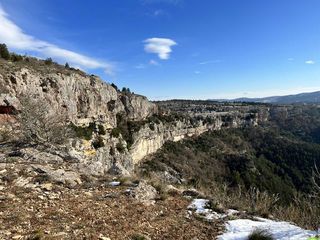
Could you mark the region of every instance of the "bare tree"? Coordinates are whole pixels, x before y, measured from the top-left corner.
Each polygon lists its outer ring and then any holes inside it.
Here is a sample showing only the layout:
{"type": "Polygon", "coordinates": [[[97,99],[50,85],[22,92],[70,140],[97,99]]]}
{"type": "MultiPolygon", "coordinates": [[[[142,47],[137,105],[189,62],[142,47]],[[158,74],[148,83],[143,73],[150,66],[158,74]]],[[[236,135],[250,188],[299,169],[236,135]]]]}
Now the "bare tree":
{"type": "Polygon", "coordinates": [[[19,99],[22,105],[21,111],[18,116],[18,120],[20,125],[20,131],[22,135],[24,141],[32,143],[46,145],[61,144],[65,143],[67,139],[71,136],[71,129],[68,124],[67,114],[63,111],[56,111],[50,106],[48,102],[38,98],[24,96],[19,99]]]}

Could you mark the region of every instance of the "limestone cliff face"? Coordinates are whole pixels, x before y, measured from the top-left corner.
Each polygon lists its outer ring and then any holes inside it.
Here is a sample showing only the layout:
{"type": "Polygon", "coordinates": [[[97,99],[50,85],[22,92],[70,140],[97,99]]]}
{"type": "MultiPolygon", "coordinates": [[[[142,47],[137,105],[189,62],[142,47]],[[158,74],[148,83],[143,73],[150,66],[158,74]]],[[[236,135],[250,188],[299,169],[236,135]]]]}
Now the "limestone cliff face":
{"type": "Polygon", "coordinates": [[[22,96],[31,96],[47,103],[51,106],[51,111],[64,111],[70,120],[77,124],[87,124],[93,121],[100,121],[105,123],[108,129],[116,127],[116,114],[120,112],[126,111],[129,117],[133,120],[141,120],[157,112],[156,105],[148,101],[145,97],[133,94],[125,95],[118,91],[110,85],[104,82],[96,76],[90,76],[71,71],[67,73],[51,72],[48,73],[38,72],[33,69],[23,67],[14,71],[9,70],[3,74],[0,74],[0,81],[4,86],[1,93],[2,99],[6,99],[10,103],[16,106],[22,96]]]}
{"type": "Polygon", "coordinates": [[[260,116],[250,114],[249,118],[246,114],[239,112],[235,113],[211,114],[211,122],[200,120],[191,121],[194,117],[171,121],[163,121],[154,122],[146,119],[160,112],[157,105],[148,101],[147,97],[119,91],[95,76],[86,74],[80,71],[65,69],[60,66],[46,67],[41,61],[42,68],[24,63],[18,64],[0,61],[0,106],[12,106],[19,110],[26,96],[45,103],[51,107],[47,110],[56,113],[65,113],[69,120],[77,126],[84,127],[95,125],[91,139],[86,140],[79,138],[71,139],[68,147],[68,154],[77,160],[72,167],[85,174],[102,175],[111,172],[129,174],[133,167],[149,154],[153,153],[163,146],[166,141],[178,141],[186,137],[198,135],[209,130],[216,130],[226,127],[241,127],[245,125],[256,125],[260,116]],[[139,129],[131,132],[130,145],[124,133],[116,134],[115,129],[119,128],[119,115],[123,116],[129,121],[142,124],[139,129]],[[106,132],[100,133],[97,126],[103,126],[106,132]],[[99,146],[95,145],[98,140],[99,146]]]}
{"type": "Polygon", "coordinates": [[[239,114],[224,114],[215,116],[210,123],[205,123],[201,120],[194,123],[190,123],[190,121],[177,121],[173,123],[162,123],[155,125],[151,130],[150,125],[147,125],[138,132],[134,134],[134,143],[130,149],[130,153],[134,164],[138,163],[146,156],[157,151],[160,147],[161,148],[166,141],[179,141],[187,137],[197,136],[207,131],[212,130],[219,130],[223,128],[235,128],[247,126],[254,126],[258,124],[258,115],[251,115],[251,116],[239,114]],[[224,118],[227,116],[229,118],[224,118]]]}

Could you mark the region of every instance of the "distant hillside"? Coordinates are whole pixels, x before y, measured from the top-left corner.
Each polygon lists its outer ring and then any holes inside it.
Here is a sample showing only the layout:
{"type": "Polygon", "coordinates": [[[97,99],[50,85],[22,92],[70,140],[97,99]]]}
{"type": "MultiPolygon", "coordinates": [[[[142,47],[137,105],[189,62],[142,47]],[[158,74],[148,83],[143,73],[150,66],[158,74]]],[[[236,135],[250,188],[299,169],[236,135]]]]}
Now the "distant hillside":
{"type": "Polygon", "coordinates": [[[303,93],[294,95],[280,96],[274,96],[262,98],[239,98],[231,100],[218,100],[221,101],[227,101],[244,102],[248,102],[267,103],[280,103],[284,104],[301,103],[320,103],[320,91],[316,91],[318,92],[307,93],[303,93]]]}

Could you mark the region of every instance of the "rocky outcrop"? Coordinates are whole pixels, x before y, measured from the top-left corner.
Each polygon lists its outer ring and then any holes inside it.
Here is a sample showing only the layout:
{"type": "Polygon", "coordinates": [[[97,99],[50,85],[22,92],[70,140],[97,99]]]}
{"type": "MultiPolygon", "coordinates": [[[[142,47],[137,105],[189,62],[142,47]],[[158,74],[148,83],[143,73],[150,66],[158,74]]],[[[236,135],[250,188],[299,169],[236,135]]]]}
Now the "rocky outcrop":
{"type": "Polygon", "coordinates": [[[182,121],[178,121],[171,123],[162,123],[154,125],[152,130],[148,124],[138,132],[134,134],[134,143],[130,149],[130,153],[134,164],[138,163],[146,156],[157,151],[160,147],[161,148],[166,141],[180,141],[186,137],[197,136],[207,131],[212,130],[219,130],[222,128],[235,128],[247,126],[254,126],[258,124],[258,115],[246,115],[240,114],[236,115],[228,113],[224,114],[217,115],[212,118],[210,123],[205,123],[201,120],[192,123],[188,120],[182,121]]]}
{"type": "Polygon", "coordinates": [[[72,71],[65,73],[53,72],[45,73],[36,71],[33,69],[22,67],[22,68],[0,74],[0,81],[4,86],[1,90],[0,105],[12,105],[19,109],[24,96],[31,96],[47,103],[51,106],[51,111],[60,112],[65,112],[69,119],[76,124],[87,124],[94,121],[100,121],[105,123],[108,128],[116,127],[116,114],[120,112],[126,112],[129,118],[138,121],[143,119],[156,113],[157,109],[156,105],[148,101],[145,97],[129,93],[124,94],[118,91],[113,87],[94,75],[85,75],[72,71]]]}
{"type": "MultiPolygon", "coordinates": [[[[30,156],[35,162],[54,161],[58,164],[72,158],[71,165],[73,170],[82,174],[95,175],[103,175],[107,173],[128,175],[133,169],[135,164],[139,163],[144,157],[158,150],[167,141],[178,141],[184,138],[198,135],[209,130],[216,130],[226,127],[241,127],[247,125],[255,125],[259,122],[258,114],[251,114],[238,111],[217,112],[190,114],[184,118],[174,119],[169,121],[165,120],[154,121],[149,118],[160,113],[159,108],[155,103],[149,102],[146,97],[134,94],[127,91],[120,91],[115,87],[92,75],[88,75],[82,72],[56,65],[47,66],[39,60],[39,66],[31,65],[26,62],[17,64],[4,61],[0,61],[0,105],[7,109],[14,109],[18,114],[27,98],[33,98],[44,105],[49,106],[47,110],[53,115],[63,113],[68,121],[72,123],[76,128],[88,128],[91,132],[89,138],[78,137],[70,139],[69,144],[63,148],[66,152],[54,153],[42,150],[23,149],[24,157],[30,156]],[[126,119],[125,124],[132,122],[138,123],[139,128],[129,129],[126,133],[119,131],[119,127],[122,123],[118,116],[126,119]],[[208,117],[210,122],[203,119],[208,117]]],[[[0,126],[2,120],[0,111],[0,126]]]]}

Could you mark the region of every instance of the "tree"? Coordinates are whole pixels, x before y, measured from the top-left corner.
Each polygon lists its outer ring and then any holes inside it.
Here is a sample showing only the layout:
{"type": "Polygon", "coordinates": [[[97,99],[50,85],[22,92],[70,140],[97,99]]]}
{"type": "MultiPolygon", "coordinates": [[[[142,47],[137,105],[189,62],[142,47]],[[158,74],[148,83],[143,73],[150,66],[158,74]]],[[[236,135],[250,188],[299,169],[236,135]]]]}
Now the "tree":
{"type": "Polygon", "coordinates": [[[127,88],[123,87],[122,90],[122,92],[126,93],[130,93],[131,92],[129,88],[127,88]]]}
{"type": "Polygon", "coordinates": [[[24,58],[20,55],[14,53],[12,54],[11,55],[11,60],[14,62],[22,61],[23,59],[24,58]]]}
{"type": "Polygon", "coordinates": [[[65,67],[66,69],[70,69],[70,67],[68,63],[69,62],[66,62],[65,67]]]}
{"type": "Polygon", "coordinates": [[[47,58],[45,61],[46,66],[47,65],[51,65],[53,62],[52,58],[47,58]]]}
{"type": "Polygon", "coordinates": [[[20,131],[24,142],[28,142],[34,143],[40,145],[47,145],[62,144],[66,142],[68,138],[72,136],[71,128],[69,126],[67,116],[65,112],[59,111],[55,111],[44,99],[40,99],[33,96],[24,96],[19,99],[22,104],[22,108],[18,117],[20,127],[20,131]]]}
{"type": "Polygon", "coordinates": [[[7,44],[0,44],[0,57],[4,59],[9,60],[10,58],[10,54],[6,45],[7,44]]]}
{"type": "Polygon", "coordinates": [[[119,90],[117,86],[113,83],[111,83],[111,85],[117,92],[119,90]]]}

